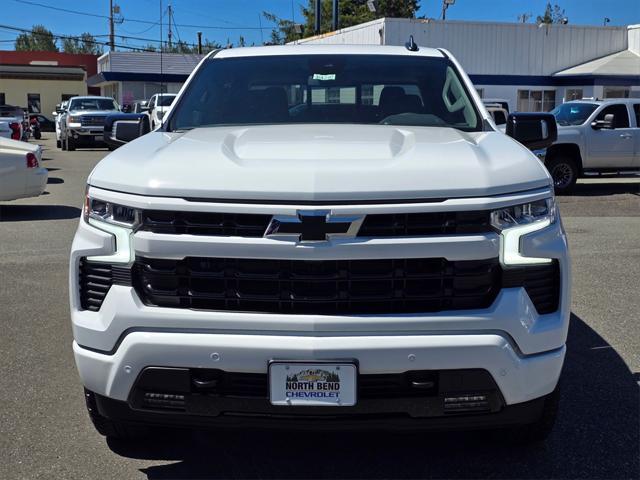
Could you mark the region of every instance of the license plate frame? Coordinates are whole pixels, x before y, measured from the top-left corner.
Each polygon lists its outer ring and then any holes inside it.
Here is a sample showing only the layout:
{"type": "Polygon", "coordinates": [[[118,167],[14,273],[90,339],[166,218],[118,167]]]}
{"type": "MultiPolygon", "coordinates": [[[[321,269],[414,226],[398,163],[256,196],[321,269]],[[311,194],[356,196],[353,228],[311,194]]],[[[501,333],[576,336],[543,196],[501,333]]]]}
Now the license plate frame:
{"type": "Polygon", "coordinates": [[[277,406],[310,406],[345,407],[357,405],[358,367],[356,362],[352,360],[300,361],[274,360],[269,362],[268,371],[269,392],[270,404],[277,406]],[[302,374],[303,378],[297,379],[302,374]]]}

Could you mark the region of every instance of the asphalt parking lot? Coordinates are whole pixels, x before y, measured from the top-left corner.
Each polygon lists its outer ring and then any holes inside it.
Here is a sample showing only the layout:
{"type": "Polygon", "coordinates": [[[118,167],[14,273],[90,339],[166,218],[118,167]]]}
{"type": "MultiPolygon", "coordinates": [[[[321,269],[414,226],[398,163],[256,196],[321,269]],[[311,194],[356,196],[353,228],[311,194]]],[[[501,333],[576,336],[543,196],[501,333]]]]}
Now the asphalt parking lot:
{"type": "Polygon", "coordinates": [[[573,306],[567,358],[563,374],[560,418],[548,443],[529,448],[510,444],[509,439],[484,433],[428,434],[417,435],[291,432],[173,432],[165,438],[130,444],[107,442],[93,430],[85,410],[82,390],[73,362],[68,305],[67,267],[68,254],[80,211],[86,177],[94,165],[108,153],[105,149],[64,152],[57,150],[51,134],[46,134],[44,159],[50,175],[46,194],[38,198],[0,203],[0,348],[3,355],[0,395],[0,478],[350,478],[640,478],[640,178],[592,179],[581,181],[574,196],[559,198],[560,210],[570,239],[573,261],[573,306]]]}

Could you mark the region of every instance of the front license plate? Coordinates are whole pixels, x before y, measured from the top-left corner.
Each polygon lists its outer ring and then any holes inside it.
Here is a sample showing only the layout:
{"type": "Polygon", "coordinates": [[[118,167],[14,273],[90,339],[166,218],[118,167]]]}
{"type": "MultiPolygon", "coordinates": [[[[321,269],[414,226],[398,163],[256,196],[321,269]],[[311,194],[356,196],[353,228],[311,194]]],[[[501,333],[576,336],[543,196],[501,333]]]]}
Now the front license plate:
{"type": "Polygon", "coordinates": [[[309,363],[287,362],[272,362],[269,366],[270,400],[273,405],[306,406],[352,406],[356,404],[357,380],[357,369],[354,363],[309,363]]]}

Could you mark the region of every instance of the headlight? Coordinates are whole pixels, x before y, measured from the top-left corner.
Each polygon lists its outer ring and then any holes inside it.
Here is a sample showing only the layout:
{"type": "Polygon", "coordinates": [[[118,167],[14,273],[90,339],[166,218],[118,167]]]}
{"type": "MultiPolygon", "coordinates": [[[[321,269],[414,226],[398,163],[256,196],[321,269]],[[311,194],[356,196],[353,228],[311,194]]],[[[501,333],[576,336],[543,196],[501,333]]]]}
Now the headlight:
{"type": "Polygon", "coordinates": [[[135,228],[139,225],[140,213],[137,209],[90,197],[87,193],[85,200],[83,215],[85,221],[90,225],[98,229],[113,235],[115,244],[113,254],[86,257],[88,260],[109,263],[128,263],[134,260],[133,235],[135,228]]]}
{"type": "Polygon", "coordinates": [[[553,262],[551,258],[523,257],[520,252],[520,241],[522,236],[547,227],[556,221],[556,210],[554,198],[549,198],[528,203],[508,207],[491,212],[491,225],[502,235],[501,250],[501,260],[504,265],[541,264],[553,262]]]}
{"type": "Polygon", "coordinates": [[[69,116],[69,120],[68,118],[69,123],[81,123],[81,116],[69,116]]]}
{"type": "Polygon", "coordinates": [[[87,222],[91,219],[120,226],[127,227],[133,229],[138,225],[140,215],[139,211],[133,208],[93,198],[87,195],[85,200],[84,217],[87,222]]]}

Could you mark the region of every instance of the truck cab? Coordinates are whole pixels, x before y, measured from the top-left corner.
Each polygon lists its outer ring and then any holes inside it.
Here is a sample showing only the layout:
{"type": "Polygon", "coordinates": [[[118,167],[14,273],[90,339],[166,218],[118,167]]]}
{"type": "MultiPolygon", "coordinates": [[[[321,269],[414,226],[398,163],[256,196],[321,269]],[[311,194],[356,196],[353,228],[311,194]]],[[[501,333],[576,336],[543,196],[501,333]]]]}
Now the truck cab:
{"type": "Polygon", "coordinates": [[[539,152],[554,180],[556,192],[567,193],[572,190],[578,178],[590,174],[610,174],[636,172],[640,170],[640,99],[609,99],[607,100],[585,100],[571,101],[560,105],[551,112],[556,118],[558,129],[558,137],[555,143],[544,152],[539,152]]]}

